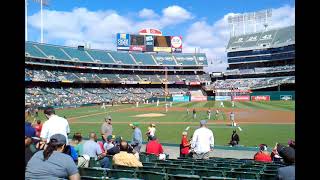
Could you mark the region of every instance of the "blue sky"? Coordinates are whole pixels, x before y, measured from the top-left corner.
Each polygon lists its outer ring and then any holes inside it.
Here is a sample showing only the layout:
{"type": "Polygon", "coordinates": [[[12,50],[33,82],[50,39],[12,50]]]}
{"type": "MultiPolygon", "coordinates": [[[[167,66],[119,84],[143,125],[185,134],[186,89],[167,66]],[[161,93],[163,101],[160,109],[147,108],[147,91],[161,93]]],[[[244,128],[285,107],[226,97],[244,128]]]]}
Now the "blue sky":
{"type": "MultiPolygon", "coordinates": [[[[271,28],[286,26],[294,24],[295,1],[291,0],[260,0],[256,1],[252,0],[222,0],[218,1],[208,0],[163,0],[159,1],[149,0],[78,0],[49,0],[49,6],[44,9],[44,39],[46,43],[73,46],[87,42],[91,44],[91,48],[115,50],[115,34],[118,32],[124,32],[135,33],[143,27],[158,28],[162,31],[164,35],[183,35],[183,52],[194,52],[194,48],[200,48],[200,51],[206,53],[209,59],[218,60],[222,63],[214,67],[218,70],[226,68],[226,54],[224,49],[229,37],[229,28],[226,20],[228,14],[233,14],[256,11],[271,8],[273,11],[273,16],[271,28]]],[[[40,5],[32,0],[28,0],[28,40],[33,41],[40,41],[40,5]]]]}

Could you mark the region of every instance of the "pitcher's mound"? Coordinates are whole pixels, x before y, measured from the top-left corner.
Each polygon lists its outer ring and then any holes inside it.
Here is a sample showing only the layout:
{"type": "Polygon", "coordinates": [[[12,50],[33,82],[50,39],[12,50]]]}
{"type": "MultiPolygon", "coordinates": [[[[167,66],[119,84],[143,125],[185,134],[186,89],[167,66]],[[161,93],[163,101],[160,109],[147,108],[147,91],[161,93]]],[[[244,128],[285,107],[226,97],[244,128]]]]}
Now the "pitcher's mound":
{"type": "Polygon", "coordinates": [[[158,117],[165,116],[165,114],[157,113],[150,113],[146,114],[141,114],[133,116],[131,117],[158,117]]]}

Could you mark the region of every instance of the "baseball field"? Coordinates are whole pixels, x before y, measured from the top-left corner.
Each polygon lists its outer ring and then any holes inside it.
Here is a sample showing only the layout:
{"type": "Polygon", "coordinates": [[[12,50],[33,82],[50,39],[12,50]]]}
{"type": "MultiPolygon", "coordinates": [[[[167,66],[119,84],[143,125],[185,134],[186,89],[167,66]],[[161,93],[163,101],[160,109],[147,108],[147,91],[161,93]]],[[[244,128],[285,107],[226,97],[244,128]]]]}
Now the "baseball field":
{"type": "MultiPolygon", "coordinates": [[[[206,102],[195,102],[181,103],[173,102],[173,106],[168,108],[168,112],[165,111],[165,102],[160,103],[158,107],[154,104],[140,104],[138,108],[132,104],[117,105],[103,109],[99,106],[94,106],[63,109],[57,109],[56,114],[60,116],[66,116],[70,124],[71,133],[70,138],[74,132],[81,132],[86,139],[89,132],[95,132],[99,135],[101,125],[106,117],[110,115],[112,119],[114,134],[122,136],[125,140],[131,140],[132,130],[128,124],[134,122],[140,122],[140,128],[143,134],[147,131],[147,128],[150,123],[156,123],[156,135],[162,143],[180,144],[181,134],[187,127],[189,138],[193,132],[199,125],[199,121],[203,119],[208,119],[207,110],[211,109],[211,117],[208,121],[208,127],[213,131],[216,145],[226,145],[229,141],[233,129],[236,129],[240,137],[240,144],[246,146],[256,146],[263,143],[273,146],[276,142],[285,143],[290,139],[295,139],[295,101],[287,101],[235,102],[235,107],[232,107],[231,102],[224,101],[224,108],[219,107],[221,102],[215,101],[208,101],[206,102]],[[235,114],[235,121],[240,128],[236,127],[231,127],[231,122],[229,116],[232,110],[235,114]],[[192,111],[194,107],[197,113],[197,118],[193,120],[192,111]],[[186,113],[189,108],[190,114],[186,113]],[[219,114],[215,113],[218,108],[219,114]]],[[[45,121],[44,115],[40,111],[38,119],[45,121]]],[[[145,142],[147,140],[146,136],[143,136],[145,142]]]]}

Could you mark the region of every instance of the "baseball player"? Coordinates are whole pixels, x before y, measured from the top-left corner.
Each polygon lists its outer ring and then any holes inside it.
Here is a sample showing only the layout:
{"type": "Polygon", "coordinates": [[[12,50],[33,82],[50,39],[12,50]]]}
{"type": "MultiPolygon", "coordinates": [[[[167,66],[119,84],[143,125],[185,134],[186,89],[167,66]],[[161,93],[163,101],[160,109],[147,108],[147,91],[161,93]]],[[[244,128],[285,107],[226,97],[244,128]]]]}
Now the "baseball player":
{"type": "Polygon", "coordinates": [[[190,111],[188,107],[187,110],[187,115],[189,115],[190,111]]]}
{"type": "Polygon", "coordinates": [[[105,103],[103,103],[101,107],[101,109],[106,109],[105,103]]]}
{"type": "Polygon", "coordinates": [[[170,106],[171,108],[173,103],[171,102],[170,102],[170,106]]]}
{"type": "Polygon", "coordinates": [[[216,109],[215,119],[217,120],[219,115],[219,111],[220,110],[216,109]]]}
{"type": "Polygon", "coordinates": [[[236,124],[234,120],[235,116],[234,118],[234,112],[231,112],[230,115],[230,119],[233,127],[237,125],[236,124]]]}
{"type": "Polygon", "coordinates": [[[159,98],[157,101],[157,108],[159,105],[159,98]]]}
{"type": "Polygon", "coordinates": [[[193,119],[196,119],[196,111],[197,110],[193,109],[193,119]]]}
{"type": "Polygon", "coordinates": [[[232,99],[232,107],[235,107],[235,103],[232,99]]]}
{"type": "Polygon", "coordinates": [[[220,103],[220,107],[224,107],[224,104],[222,100],[220,103]]]}
{"type": "Polygon", "coordinates": [[[137,101],[136,103],[136,107],[139,107],[139,102],[137,101]]]}
{"type": "Polygon", "coordinates": [[[166,112],[168,112],[168,104],[166,102],[165,107],[166,112]]]}
{"type": "Polygon", "coordinates": [[[211,112],[210,107],[207,112],[208,116],[208,120],[210,120],[211,116],[211,112]]]}

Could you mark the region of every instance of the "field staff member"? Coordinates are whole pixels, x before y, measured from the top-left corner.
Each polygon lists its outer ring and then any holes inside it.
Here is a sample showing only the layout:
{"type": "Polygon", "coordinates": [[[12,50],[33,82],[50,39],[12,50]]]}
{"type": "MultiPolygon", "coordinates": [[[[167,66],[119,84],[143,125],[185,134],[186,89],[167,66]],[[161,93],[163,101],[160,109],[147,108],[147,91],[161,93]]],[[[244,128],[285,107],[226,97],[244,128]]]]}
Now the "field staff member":
{"type": "Polygon", "coordinates": [[[109,116],[105,118],[105,122],[102,124],[101,129],[101,134],[103,142],[103,144],[107,142],[107,137],[110,135],[112,135],[113,128],[112,127],[111,117],[109,114],[109,116]]]}
{"type": "Polygon", "coordinates": [[[192,148],[194,152],[193,157],[195,159],[209,159],[209,153],[213,150],[214,146],[214,138],[213,134],[211,130],[207,128],[206,123],[207,125],[207,121],[205,120],[201,120],[200,123],[200,128],[199,128],[194,132],[191,143],[191,148],[192,148]]]}
{"type": "Polygon", "coordinates": [[[45,116],[48,120],[44,122],[40,135],[41,140],[44,142],[47,141],[45,142],[49,143],[50,137],[54,134],[61,134],[65,136],[66,138],[66,144],[68,144],[68,135],[70,132],[70,128],[68,122],[65,118],[60,117],[55,114],[55,112],[54,108],[50,107],[46,107],[48,108],[44,109],[44,114],[45,116]]]}
{"type": "Polygon", "coordinates": [[[135,123],[129,124],[134,130],[133,135],[132,133],[132,138],[131,145],[134,149],[136,152],[140,153],[140,151],[142,144],[142,135],[141,131],[138,126],[139,126],[139,123],[137,122],[133,122],[135,123]]]}
{"type": "Polygon", "coordinates": [[[230,118],[232,125],[232,126],[236,126],[235,120],[233,119],[235,119],[234,112],[231,112],[230,114],[230,118]]]}

